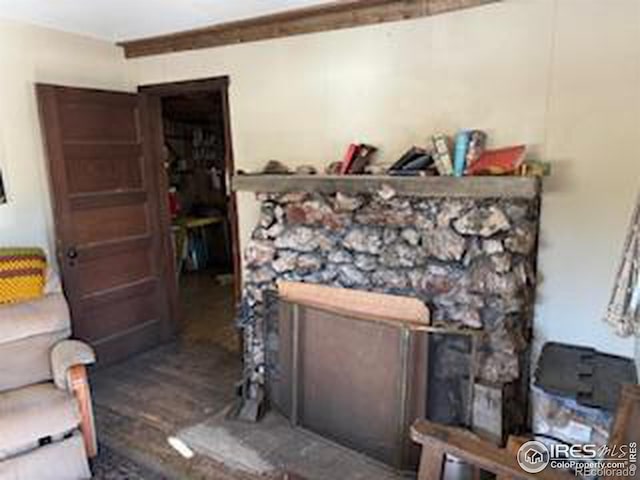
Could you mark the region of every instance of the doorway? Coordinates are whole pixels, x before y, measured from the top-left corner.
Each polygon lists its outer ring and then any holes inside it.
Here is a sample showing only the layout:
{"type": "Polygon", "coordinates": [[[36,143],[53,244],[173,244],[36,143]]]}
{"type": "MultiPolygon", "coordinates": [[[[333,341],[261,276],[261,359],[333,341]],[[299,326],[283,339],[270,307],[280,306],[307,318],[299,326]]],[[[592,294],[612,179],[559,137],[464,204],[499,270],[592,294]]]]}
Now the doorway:
{"type": "Polygon", "coordinates": [[[239,339],[234,327],[236,289],[234,235],[235,210],[227,183],[233,165],[227,138],[228,118],[225,102],[226,88],[193,89],[192,82],[185,89],[176,84],[174,92],[159,95],[162,119],[163,153],[162,160],[167,179],[167,197],[171,222],[171,242],[173,247],[180,312],[180,335],[185,342],[214,344],[231,351],[240,352],[239,339]]]}

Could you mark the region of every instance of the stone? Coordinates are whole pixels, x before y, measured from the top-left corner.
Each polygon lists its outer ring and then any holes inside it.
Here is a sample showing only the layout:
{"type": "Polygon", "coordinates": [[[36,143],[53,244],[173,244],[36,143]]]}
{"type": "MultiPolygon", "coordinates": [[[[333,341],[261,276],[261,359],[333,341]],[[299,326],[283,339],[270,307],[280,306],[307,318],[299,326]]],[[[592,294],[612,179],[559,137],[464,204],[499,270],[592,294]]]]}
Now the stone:
{"type": "Polygon", "coordinates": [[[493,239],[482,240],[482,249],[485,253],[490,255],[498,253],[502,253],[504,251],[504,247],[502,241],[493,239]]]}
{"type": "Polygon", "coordinates": [[[261,206],[259,221],[259,225],[265,229],[269,227],[276,221],[275,211],[275,205],[270,202],[264,202],[261,206]]]}
{"type": "Polygon", "coordinates": [[[488,258],[483,258],[473,264],[469,275],[469,279],[471,291],[488,294],[500,295],[505,297],[516,296],[520,290],[516,276],[513,272],[502,274],[496,272],[493,262],[488,258]]]}
{"type": "Polygon", "coordinates": [[[535,246],[536,240],[536,228],[534,224],[530,222],[521,222],[512,229],[505,238],[504,243],[507,249],[512,252],[524,255],[529,255],[535,246]]]}
{"type": "Polygon", "coordinates": [[[323,284],[328,285],[332,285],[334,281],[337,277],[339,273],[339,267],[335,265],[328,264],[322,269],[306,275],[303,279],[305,282],[323,284]]]}
{"type": "Polygon", "coordinates": [[[448,200],[450,201],[443,202],[437,214],[437,224],[439,227],[443,227],[447,228],[450,227],[452,221],[458,218],[467,207],[462,201],[452,200],[448,200]]]}
{"type": "Polygon", "coordinates": [[[259,240],[250,240],[245,251],[245,257],[246,265],[249,266],[266,265],[273,261],[276,251],[275,247],[271,241],[259,240]]]}
{"type": "Polygon", "coordinates": [[[486,357],[481,361],[480,378],[488,382],[498,384],[504,384],[512,382],[518,379],[520,375],[519,361],[516,355],[503,352],[493,352],[486,357]]]}
{"type": "Polygon", "coordinates": [[[319,230],[304,226],[295,226],[284,231],[275,240],[275,246],[279,249],[286,249],[306,253],[311,252],[319,248],[325,250],[329,249],[335,242],[323,232],[319,230]]]}
{"type": "Polygon", "coordinates": [[[282,194],[278,200],[278,203],[284,204],[289,203],[300,203],[309,197],[309,193],[305,192],[291,192],[282,194]]]}
{"type": "Polygon", "coordinates": [[[272,268],[278,273],[282,273],[294,270],[297,264],[297,259],[299,255],[297,252],[284,250],[279,250],[276,257],[272,264],[272,268]]]}
{"type": "Polygon", "coordinates": [[[273,239],[277,238],[279,236],[284,232],[285,228],[284,224],[279,222],[276,222],[271,226],[267,229],[265,231],[266,238],[273,239]]]}
{"type": "Polygon", "coordinates": [[[506,273],[510,271],[512,266],[512,257],[510,253],[506,252],[502,252],[491,255],[489,257],[494,266],[494,270],[498,273],[506,273]]]}
{"type": "Polygon", "coordinates": [[[268,283],[272,282],[276,279],[276,274],[271,267],[261,267],[259,268],[251,268],[247,269],[245,277],[245,281],[257,284],[268,283]]]}
{"type": "Polygon", "coordinates": [[[349,195],[339,192],[336,195],[334,202],[335,209],[338,211],[349,212],[355,211],[364,205],[365,201],[363,197],[359,195],[349,195]]]}
{"type": "Polygon", "coordinates": [[[375,270],[372,276],[372,278],[374,285],[388,289],[396,289],[394,290],[405,289],[408,285],[408,280],[406,275],[401,270],[385,269],[375,270]]]}
{"type": "Polygon", "coordinates": [[[447,310],[447,319],[452,322],[459,323],[469,328],[477,329],[481,329],[483,325],[480,312],[478,309],[467,306],[461,305],[447,310]]]}
{"type": "Polygon", "coordinates": [[[315,199],[296,204],[289,204],[286,208],[286,214],[287,222],[291,224],[318,225],[322,225],[330,229],[335,230],[343,228],[350,220],[350,216],[336,213],[327,203],[322,200],[315,199]]]}
{"type": "Polygon", "coordinates": [[[515,200],[514,200],[503,203],[502,207],[507,216],[514,222],[518,222],[527,218],[529,210],[529,203],[525,202],[521,203],[515,200]]]}
{"type": "Polygon", "coordinates": [[[391,186],[387,184],[383,184],[381,188],[379,189],[377,193],[379,197],[385,200],[390,200],[396,196],[396,191],[391,186]]]}
{"type": "Polygon", "coordinates": [[[422,243],[424,250],[427,255],[443,261],[457,261],[461,260],[465,252],[466,246],[466,240],[462,237],[450,229],[441,227],[430,231],[423,232],[422,239],[422,243]]]}
{"type": "Polygon", "coordinates": [[[372,255],[362,254],[356,254],[354,262],[356,267],[361,270],[369,272],[374,270],[377,268],[378,264],[376,257],[372,255]]]}
{"type": "Polygon", "coordinates": [[[296,263],[296,267],[297,271],[301,274],[311,273],[312,272],[317,271],[323,266],[323,262],[321,257],[317,254],[305,253],[297,257],[296,263]]]}
{"type": "Polygon", "coordinates": [[[366,275],[353,265],[346,264],[340,266],[338,272],[338,280],[341,285],[345,287],[358,287],[362,288],[368,286],[370,282],[368,276],[366,275]]]}
{"type": "Polygon", "coordinates": [[[392,268],[407,267],[414,267],[423,263],[424,255],[422,251],[417,247],[413,247],[402,241],[398,241],[385,247],[380,257],[379,261],[381,265],[392,268]]]}
{"type": "Polygon", "coordinates": [[[356,252],[375,254],[379,254],[382,250],[383,243],[380,229],[368,227],[355,227],[350,230],[345,237],[343,242],[344,246],[356,252]]]}
{"type": "Polygon", "coordinates": [[[434,229],[436,225],[436,221],[431,217],[423,213],[414,213],[414,226],[421,230],[430,230],[434,229]]]}
{"type": "Polygon", "coordinates": [[[416,246],[420,243],[421,236],[419,232],[414,228],[404,228],[401,232],[401,236],[409,245],[416,246]]]}
{"type": "Polygon", "coordinates": [[[463,235],[475,235],[483,237],[490,237],[499,232],[504,231],[509,229],[510,225],[509,221],[504,212],[494,205],[487,207],[480,207],[472,209],[453,222],[453,226],[457,232],[463,235]]]}
{"type": "Polygon", "coordinates": [[[398,229],[394,228],[385,228],[383,232],[383,242],[385,245],[389,245],[393,243],[398,239],[399,235],[398,229]]]}
{"type": "Polygon", "coordinates": [[[353,255],[349,252],[345,250],[341,249],[339,250],[334,250],[330,252],[329,251],[328,260],[331,263],[339,264],[348,263],[353,263],[354,259],[353,255]]]}

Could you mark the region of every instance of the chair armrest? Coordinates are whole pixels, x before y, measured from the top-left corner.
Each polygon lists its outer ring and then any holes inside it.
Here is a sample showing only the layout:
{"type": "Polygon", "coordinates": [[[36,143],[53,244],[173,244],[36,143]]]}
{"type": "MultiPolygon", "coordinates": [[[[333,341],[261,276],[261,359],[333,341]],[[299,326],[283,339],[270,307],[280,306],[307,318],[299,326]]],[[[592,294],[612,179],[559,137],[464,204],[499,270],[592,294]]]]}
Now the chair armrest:
{"type": "Polygon", "coordinates": [[[94,363],[96,359],[93,349],[85,343],[75,340],[63,340],[54,347],[51,352],[51,363],[54,381],[55,385],[60,389],[71,391],[71,386],[69,383],[69,370],[76,365],[88,365],[94,363]]]}

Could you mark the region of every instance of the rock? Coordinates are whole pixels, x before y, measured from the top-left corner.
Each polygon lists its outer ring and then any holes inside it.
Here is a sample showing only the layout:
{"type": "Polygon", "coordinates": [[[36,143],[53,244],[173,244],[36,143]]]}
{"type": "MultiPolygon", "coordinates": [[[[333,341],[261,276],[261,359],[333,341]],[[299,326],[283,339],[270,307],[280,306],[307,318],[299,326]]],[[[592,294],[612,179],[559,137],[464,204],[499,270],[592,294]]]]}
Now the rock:
{"type": "Polygon", "coordinates": [[[334,241],[323,232],[315,229],[304,226],[296,226],[285,230],[280,236],[275,239],[275,246],[279,249],[286,249],[306,253],[311,252],[319,248],[326,251],[334,245],[334,241]]]}
{"type": "Polygon", "coordinates": [[[512,252],[524,255],[529,255],[535,246],[536,240],[536,229],[535,225],[529,222],[521,222],[514,227],[508,234],[504,241],[504,243],[507,249],[512,252]]]}
{"type": "Polygon", "coordinates": [[[450,229],[441,227],[434,230],[424,232],[422,236],[422,243],[425,253],[428,255],[444,261],[457,261],[461,260],[465,252],[466,244],[466,240],[462,237],[458,235],[450,229]]]}
{"type": "Polygon", "coordinates": [[[265,231],[266,238],[273,239],[274,239],[281,235],[285,228],[284,224],[279,222],[276,222],[271,226],[267,229],[265,231]]]}
{"type": "Polygon", "coordinates": [[[328,261],[332,263],[338,264],[349,263],[353,263],[354,259],[353,255],[349,252],[341,249],[342,250],[334,250],[329,253],[328,257],[328,261]]]}
{"type": "Polygon", "coordinates": [[[526,202],[521,203],[516,200],[506,201],[506,202],[502,204],[502,207],[507,216],[514,222],[518,222],[526,219],[528,215],[530,203],[526,202]]]}
{"type": "Polygon", "coordinates": [[[323,201],[315,199],[306,201],[300,204],[289,204],[286,209],[286,214],[287,222],[291,224],[318,225],[322,225],[333,230],[342,229],[350,220],[350,216],[336,213],[330,206],[323,201]]]}
{"type": "Polygon", "coordinates": [[[509,229],[510,224],[508,219],[502,210],[495,206],[481,207],[472,209],[453,222],[453,226],[458,233],[465,235],[477,235],[483,237],[489,237],[499,232],[509,229]]]}
{"type": "Polygon", "coordinates": [[[379,197],[385,200],[390,200],[396,196],[396,191],[391,186],[387,184],[383,184],[381,188],[379,189],[377,193],[379,197]]]}
{"type": "Polygon", "coordinates": [[[344,246],[356,252],[374,254],[378,254],[381,252],[383,244],[381,231],[379,229],[368,227],[354,227],[346,235],[343,242],[344,246]]]}
{"type": "Polygon", "coordinates": [[[245,251],[245,257],[246,265],[250,267],[253,266],[266,265],[270,263],[274,258],[276,251],[275,247],[271,241],[259,240],[250,240],[245,251]]]}
{"type": "Polygon", "coordinates": [[[414,216],[414,225],[421,230],[431,230],[435,228],[436,224],[436,220],[423,213],[415,213],[414,216]]]}
{"type": "Polygon", "coordinates": [[[273,261],[272,266],[275,272],[280,273],[291,271],[295,269],[297,263],[297,259],[299,255],[297,252],[284,250],[278,251],[276,259],[273,261]]]}
{"type": "Polygon", "coordinates": [[[370,283],[367,275],[362,272],[353,265],[346,264],[340,266],[338,272],[338,280],[341,285],[345,287],[361,287],[359,288],[367,287],[370,283]]]}
{"type": "Polygon", "coordinates": [[[493,262],[488,258],[483,258],[473,264],[470,271],[469,277],[470,287],[471,291],[481,293],[499,295],[506,297],[517,296],[520,290],[516,276],[512,272],[504,274],[497,273],[493,262]]]}
{"type": "Polygon", "coordinates": [[[406,228],[401,231],[401,236],[409,245],[416,246],[419,244],[421,236],[419,232],[414,228],[406,228]]]}
{"type": "Polygon", "coordinates": [[[299,255],[296,262],[296,267],[299,273],[303,275],[309,273],[319,270],[323,265],[322,259],[319,255],[307,253],[299,255]]]}
{"type": "Polygon", "coordinates": [[[408,280],[406,276],[402,271],[389,269],[381,269],[375,271],[372,276],[373,284],[379,287],[384,287],[384,289],[405,289],[408,285],[408,280]]]}
{"type": "Polygon", "coordinates": [[[515,381],[520,377],[519,366],[519,361],[516,355],[503,352],[493,352],[486,357],[481,361],[480,376],[481,379],[491,383],[502,384],[506,384],[515,381]]]}
{"type": "Polygon", "coordinates": [[[479,310],[468,306],[461,305],[450,309],[447,312],[448,320],[456,323],[460,323],[467,327],[475,329],[481,329],[483,326],[479,310]]]}
{"type": "Polygon", "coordinates": [[[354,211],[358,209],[364,205],[365,201],[363,197],[358,195],[349,195],[338,192],[336,195],[334,202],[334,206],[337,211],[350,212],[354,211]]]}
{"type": "Polygon", "coordinates": [[[510,253],[506,252],[502,252],[491,255],[489,257],[494,266],[494,270],[498,273],[506,273],[510,271],[512,266],[512,258],[510,253]]]}
{"type": "Polygon", "coordinates": [[[249,283],[253,283],[257,284],[268,283],[272,282],[276,278],[276,274],[271,267],[265,267],[255,268],[251,268],[247,269],[245,277],[245,281],[249,283]]]}
{"type": "Polygon", "coordinates": [[[369,272],[374,270],[377,268],[378,264],[376,257],[371,255],[363,254],[357,254],[355,257],[355,266],[361,270],[369,272]]]}
{"type": "Polygon", "coordinates": [[[490,240],[482,240],[482,249],[485,253],[490,255],[498,253],[502,253],[504,251],[504,247],[502,241],[500,240],[488,239],[490,240]]]}
{"type": "Polygon", "coordinates": [[[269,228],[276,220],[275,211],[275,205],[270,202],[264,202],[261,206],[259,221],[259,225],[264,228],[269,228]]]}
{"type": "Polygon", "coordinates": [[[278,203],[284,204],[289,203],[300,203],[309,197],[309,193],[305,192],[291,192],[282,194],[278,200],[278,203]]]}
{"type": "Polygon", "coordinates": [[[461,201],[453,200],[449,200],[442,203],[439,211],[437,214],[437,225],[440,227],[449,228],[453,220],[457,219],[468,206],[461,201]]]}
{"type": "Polygon", "coordinates": [[[339,267],[332,265],[328,265],[323,269],[306,275],[303,279],[305,282],[312,283],[322,284],[331,286],[337,277],[339,273],[339,267]]]}
{"type": "Polygon", "coordinates": [[[394,228],[385,228],[383,232],[383,242],[385,245],[389,245],[393,243],[398,239],[399,235],[398,230],[394,228]]]}
{"type": "Polygon", "coordinates": [[[395,209],[386,207],[384,208],[376,208],[368,206],[359,210],[355,215],[355,221],[363,225],[372,225],[386,227],[394,226],[397,227],[403,227],[415,225],[415,212],[411,209],[395,209]]]}
{"type": "Polygon", "coordinates": [[[379,259],[381,265],[392,268],[407,267],[414,267],[423,263],[424,255],[422,251],[417,247],[413,247],[402,241],[398,241],[385,247],[379,259]]]}

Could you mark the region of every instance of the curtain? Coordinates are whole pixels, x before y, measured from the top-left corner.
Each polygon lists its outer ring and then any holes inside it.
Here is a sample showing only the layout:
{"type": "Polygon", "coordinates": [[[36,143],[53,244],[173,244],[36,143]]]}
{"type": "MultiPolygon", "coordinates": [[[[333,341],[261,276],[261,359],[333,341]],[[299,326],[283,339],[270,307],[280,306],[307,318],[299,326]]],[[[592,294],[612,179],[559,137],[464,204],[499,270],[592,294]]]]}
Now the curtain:
{"type": "Polygon", "coordinates": [[[635,335],[640,337],[640,320],[639,315],[640,289],[640,197],[639,195],[624,246],[623,255],[614,284],[614,288],[608,308],[605,320],[615,328],[617,334],[624,337],[635,335]]]}

